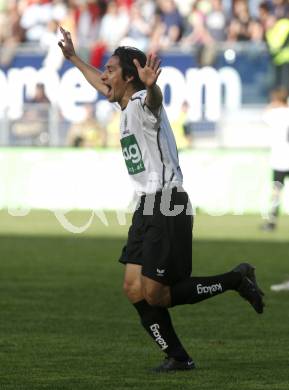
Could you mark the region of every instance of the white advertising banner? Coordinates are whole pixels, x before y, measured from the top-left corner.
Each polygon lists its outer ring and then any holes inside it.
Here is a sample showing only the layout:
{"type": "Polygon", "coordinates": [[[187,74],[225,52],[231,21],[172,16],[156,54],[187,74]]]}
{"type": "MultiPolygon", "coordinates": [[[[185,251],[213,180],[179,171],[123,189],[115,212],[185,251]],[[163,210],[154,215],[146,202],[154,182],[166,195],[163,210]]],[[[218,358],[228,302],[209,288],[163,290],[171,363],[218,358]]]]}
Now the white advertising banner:
{"type": "MultiPolygon", "coordinates": [[[[126,209],[134,198],[134,192],[120,150],[111,150],[33,149],[4,149],[0,149],[0,208],[9,209],[12,213],[25,214],[31,209],[66,210],[79,209],[102,210],[119,210],[126,209]]],[[[194,150],[180,153],[180,161],[184,176],[184,187],[190,195],[194,207],[199,209],[211,215],[254,213],[264,214],[268,209],[271,191],[271,176],[268,160],[268,152],[259,150],[194,150]]],[[[282,210],[289,214],[289,185],[284,189],[282,210]]]]}

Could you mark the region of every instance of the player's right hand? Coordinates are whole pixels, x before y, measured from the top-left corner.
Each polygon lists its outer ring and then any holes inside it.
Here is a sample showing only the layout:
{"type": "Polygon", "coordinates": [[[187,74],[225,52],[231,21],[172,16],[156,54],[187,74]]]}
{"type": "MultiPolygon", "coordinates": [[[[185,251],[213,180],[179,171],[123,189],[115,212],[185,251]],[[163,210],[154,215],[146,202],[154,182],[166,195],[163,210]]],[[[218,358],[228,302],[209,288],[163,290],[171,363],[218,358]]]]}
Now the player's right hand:
{"type": "Polygon", "coordinates": [[[75,51],[74,46],[72,41],[70,32],[69,32],[65,30],[60,26],[60,32],[62,33],[63,39],[61,39],[58,43],[58,44],[62,51],[65,58],[69,60],[71,57],[75,55],[75,51]]]}

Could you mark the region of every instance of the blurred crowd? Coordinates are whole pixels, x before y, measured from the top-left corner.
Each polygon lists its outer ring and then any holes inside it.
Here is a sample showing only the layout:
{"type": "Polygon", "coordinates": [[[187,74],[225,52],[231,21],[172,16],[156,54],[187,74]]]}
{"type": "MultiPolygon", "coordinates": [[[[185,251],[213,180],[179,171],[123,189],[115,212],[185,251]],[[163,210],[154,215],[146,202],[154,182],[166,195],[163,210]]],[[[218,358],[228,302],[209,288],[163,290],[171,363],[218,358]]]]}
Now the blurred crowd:
{"type": "Polygon", "coordinates": [[[0,45],[12,47],[21,43],[32,44],[38,44],[44,47],[49,46],[57,41],[57,32],[59,24],[70,31],[77,46],[89,48],[92,61],[96,63],[104,50],[111,50],[122,43],[136,46],[144,50],[166,50],[176,46],[187,47],[194,45],[209,45],[216,42],[231,41],[263,41],[267,30],[279,19],[289,17],[289,7],[288,0],[157,0],[6,0],[0,0],[0,45]]]}
{"type": "MultiPolygon", "coordinates": [[[[254,44],[266,43],[272,60],[275,82],[275,86],[283,86],[289,90],[289,0],[78,0],[0,0],[0,67],[9,68],[18,47],[41,48],[47,52],[43,65],[59,71],[63,63],[63,56],[57,44],[60,38],[59,25],[70,31],[76,48],[83,59],[88,61],[96,67],[101,66],[104,53],[113,50],[120,45],[134,46],[146,52],[151,51],[157,52],[171,50],[191,51],[193,47],[197,52],[197,60],[200,66],[211,65],[210,60],[216,53],[219,44],[225,43],[250,42],[254,44]]],[[[110,137],[106,134],[108,123],[114,123],[116,114],[105,107],[101,107],[99,116],[91,107],[87,107],[87,117],[82,124],[75,124],[69,129],[67,143],[76,146],[95,145],[108,146],[118,142],[113,130],[110,137]]],[[[186,105],[180,114],[179,123],[173,124],[180,129],[180,141],[185,147],[191,145],[190,131],[186,131],[186,105]]],[[[20,127],[15,126],[14,133],[26,135],[27,125],[22,123],[20,127]]],[[[44,141],[36,141],[36,144],[45,144],[47,136],[44,141]]],[[[40,103],[49,106],[49,100],[40,103]]],[[[28,114],[27,118],[32,122],[28,114]]]]}

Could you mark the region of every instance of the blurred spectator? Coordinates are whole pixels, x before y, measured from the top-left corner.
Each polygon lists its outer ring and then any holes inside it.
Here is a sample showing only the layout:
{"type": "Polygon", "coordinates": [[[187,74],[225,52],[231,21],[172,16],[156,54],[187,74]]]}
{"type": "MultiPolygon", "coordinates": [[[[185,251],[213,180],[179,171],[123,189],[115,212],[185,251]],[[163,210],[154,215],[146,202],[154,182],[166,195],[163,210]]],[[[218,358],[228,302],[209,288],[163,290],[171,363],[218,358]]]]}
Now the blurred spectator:
{"type": "Polygon", "coordinates": [[[267,43],[272,59],[275,77],[274,86],[284,86],[289,90],[289,0],[203,0],[0,0],[0,43],[1,47],[0,66],[6,67],[10,65],[19,44],[26,43],[28,47],[39,45],[43,49],[48,50],[42,66],[58,71],[63,63],[63,58],[57,44],[57,31],[59,23],[70,32],[78,50],[82,51],[81,55],[96,67],[100,67],[106,50],[112,51],[120,44],[136,46],[145,51],[169,50],[173,48],[197,51],[196,61],[199,66],[214,65],[221,42],[254,42],[258,44],[263,40],[267,43]],[[256,9],[259,9],[259,16],[256,20],[256,9]]]}
{"type": "Polygon", "coordinates": [[[25,3],[22,4],[23,10],[20,22],[21,27],[25,30],[25,35],[27,40],[31,42],[39,41],[43,33],[45,32],[46,26],[52,17],[52,3],[45,3],[41,0],[31,0],[27,2],[25,7],[25,3]]]}
{"type": "Polygon", "coordinates": [[[272,0],[272,12],[274,16],[278,19],[284,18],[288,17],[289,13],[289,7],[288,0],[272,0]]]}
{"type": "Polygon", "coordinates": [[[0,43],[13,47],[22,42],[38,42],[47,47],[48,34],[51,37],[53,23],[62,24],[71,34],[78,49],[86,50],[85,54],[88,60],[90,50],[93,63],[99,63],[105,48],[112,51],[126,37],[125,42],[131,42],[144,50],[148,47],[152,50],[165,50],[179,45],[180,41],[185,46],[195,45],[206,46],[225,41],[261,41],[264,37],[265,29],[263,17],[265,13],[278,19],[288,18],[289,8],[288,0],[267,0],[262,2],[255,0],[144,0],[0,0],[0,43]],[[256,14],[259,6],[259,20],[256,19],[256,14]]]}
{"type": "Polygon", "coordinates": [[[258,20],[252,20],[250,24],[249,30],[250,36],[250,40],[255,43],[262,42],[264,38],[264,32],[262,26],[258,20]]]}
{"type": "Polygon", "coordinates": [[[136,4],[140,10],[143,17],[146,22],[152,24],[155,18],[156,10],[156,4],[154,0],[136,0],[136,4]]]}
{"type": "Polygon", "coordinates": [[[274,87],[283,87],[289,90],[289,18],[283,18],[278,20],[274,17],[270,15],[267,20],[267,29],[265,35],[267,44],[271,55],[274,72],[274,87]]]}
{"type": "Polygon", "coordinates": [[[250,14],[253,19],[257,19],[258,17],[258,13],[259,5],[261,1],[262,0],[247,0],[250,14]]]}
{"type": "Polygon", "coordinates": [[[236,0],[233,4],[233,14],[228,27],[228,41],[247,41],[251,39],[250,32],[250,28],[252,21],[252,19],[250,15],[249,10],[248,4],[246,0],[236,0]]]}
{"type": "MultiPolygon", "coordinates": [[[[190,23],[187,35],[183,38],[182,43],[182,47],[191,47],[193,44],[196,49],[196,60],[198,65],[201,66],[211,65],[215,62],[217,49],[214,38],[211,34],[206,24],[206,18],[212,11],[212,17],[216,16],[215,22],[211,21],[210,27],[212,31],[214,26],[215,31],[214,31],[216,39],[218,35],[216,29],[216,20],[220,16],[218,7],[217,2],[214,4],[215,8],[210,8],[211,4],[203,0],[197,0],[193,6],[191,13],[188,19],[190,23]]],[[[220,18],[218,23],[220,24],[220,18]]]]}
{"type": "Polygon", "coordinates": [[[212,44],[213,40],[208,31],[205,24],[205,15],[203,10],[201,9],[200,4],[201,4],[199,0],[197,0],[194,4],[188,18],[187,34],[182,40],[182,45],[185,46],[192,45],[196,45],[200,47],[212,44]]]}
{"type": "Polygon", "coordinates": [[[151,41],[151,49],[155,51],[168,49],[177,44],[180,40],[182,36],[184,24],[183,23],[183,19],[180,14],[175,4],[174,0],[159,0],[157,4],[158,4],[157,15],[154,30],[152,34],[151,41]]]}
{"type": "Polygon", "coordinates": [[[264,40],[265,38],[265,33],[269,26],[268,27],[268,22],[270,18],[273,18],[275,23],[275,18],[272,17],[270,10],[270,6],[269,5],[266,1],[262,1],[259,5],[258,12],[258,18],[263,30],[264,34],[264,40]]]}
{"type": "Polygon", "coordinates": [[[206,17],[205,24],[208,31],[213,40],[217,42],[221,42],[226,40],[226,23],[227,25],[226,15],[223,7],[222,0],[211,0],[211,8],[206,17]]]}
{"type": "Polygon", "coordinates": [[[66,5],[66,12],[60,23],[62,27],[70,32],[72,39],[75,43],[75,46],[78,47],[77,28],[77,16],[76,18],[77,7],[75,3],[75,0],[67,0],[66,5]]]}
{"type": "Polygon", "coordinates": [[[49,23],[54,20],[56,24],[57,23],[61,23],[66,18],[67,12],[67,6],[64,0],[54,0],[50,1],[44,0],[24,0],[19,3],[19,7],[21,14],[21,18],[20,23],[21,27],[25,30],[25,37],[28,42],[38,42],[42,39],[43,33],[44,35],[49,28],[49,23]]]}
{"type": "Polygon", "coordinates": [[[86,117],[82,122],[73,124],[68,131],[67,138],[67,145],[77,147],[101,147],[106,146],[106,129],[100,126],[98,122],[95,117],[95,112],[93,104],[87,104],[83,107],[85,107],[86,113],[86,117]]]}
{"type": "Polygon", "coordinates": [[[195,1],[196,0],[185,0],[187,1],[179,0],[175,0],[175,2],[177,6],[179,11],[183,18],[187,18],[189,15],[193,5],[195,1]]]}
{"type": "Polygon", "coordinates": [[[50,102],[47,96],[46,95],[45,88],[43,84],[41,83],[39,83],[36,85],[35,94],[34,98],[30,100],[30,103],[35,104],[44,103],[49,104],[50,102]]]}
{"type": "Polygon", "coordinates": [[[124,45],[136,47],[142,51],[146,51],[148,47],[151,28],[150,24],[145,20],[138,5],[137,4],[133,4],[130,9],[129,16],[129,25],[126,34],[125,38],[121,41],[121,45],[124,45]]]}
{"type": "Polygon", "coordinates": [[[34,97],[25,104],[24,109],[24,113],[22,117],[19,121],[14,122],[12,126],[12,134],[20,140],[23,140],[16,143],[25,145],[26,140],[28,144],[37,145],[47,145],[49,141],[49,136],[48,121],[51,107],[50,102],[45,93],[44,85],[40,83],[36,85],[35,93],[34,97]]]}
{"type": "Polygon", "coordinates": [[[100,23],[99,37],[105,44],[109,50],[114,50],[118,46],[120,41],[124,37],[129,25],[129,19],[127,10],[123,6],[119,6],[115,0],[109,2],[106,13],[103,17],[100,23]]]}
{"type": "Polygon", "coordinates": [[[14,57],[16,51],[19,44],[24,41],[25,35],[23,30],[20,25],[20,15],[17,2],[15,1],[9,2],[4,0],[0,6],[0,44],[2,48],[0,60],[0,66],[9,66],[14,57]]]}
{"type": "Polygon", "coordinates": [[[62,22],[65,17],[66,17],[67,11],[67,5],[65,1],[63,0],[52,0],[52,4],[51,19],[52,19],[58,22],[62,22]]]}
{"type": "MultiPolygon", "coordinates": [[[[105,0],[75,0],[71,0],[71,10],[70,17],[68,21],[74,29],[75,33],[72,37],[75,35],[76,46],[82,57],[96,67],[101,67],[103,55],[106,49],[106,43],[99,41],[99,34],[102,17],[106,13],[107,5],[105,0]]],[[[70,31],[69,26],[66,30],[70,31]]]]}
{"type": "Polygon", "coordinates": [[[116,0],[118,6],[120,7],[124,7],[128,9],[129,10],[134,2],[134,0],[116,0]]]}
{"type": "Polygon", "coordinates": [[[0,3],[0,41],[1,43],[6,39],[8,30],[8,22],[9,14],[8,5],[8,1],[6,0],[1,0],[0,3]]]}
{"type": "Polygon", "coordinates": [[[96,1],[88,0],[77,0],[76,4],[77,6],[75,10],[76,27],[76,31],[78,47],[91,47],[98,36],[100,24],[100,19],[102,15],[101,8],[96,1]]]}

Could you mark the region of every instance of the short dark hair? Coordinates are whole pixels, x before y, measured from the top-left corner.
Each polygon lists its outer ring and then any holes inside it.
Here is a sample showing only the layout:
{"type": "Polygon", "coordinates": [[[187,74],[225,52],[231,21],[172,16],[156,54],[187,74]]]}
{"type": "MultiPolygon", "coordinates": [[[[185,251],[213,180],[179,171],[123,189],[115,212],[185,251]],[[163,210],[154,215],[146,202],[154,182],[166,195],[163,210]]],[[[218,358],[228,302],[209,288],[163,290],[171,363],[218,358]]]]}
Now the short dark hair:
{"type": "Polygon", "coordinates": [[[259,9],[264,11],[268,13],[270,13],[271,9],[271,8],[268,2],[266,1],[262,1],[259,5],[259,9]]]}
{"type": "Polygon", "coordinates": [[[120,46],[113,52],[112,56],[117,56],[119,59],[120,66],[122,69],[122,76],[125,81],[127,76],[133,76],[133,80],[132,82],[135,88],[139,90],[145,89],[145,86],[139,77],[137,69],[133,61],[135,59],[137,59],[141,66],[144,67],[146,63],[147,59],[145,53],[138,49],[133,47],[127,46],[120,46]]]}

